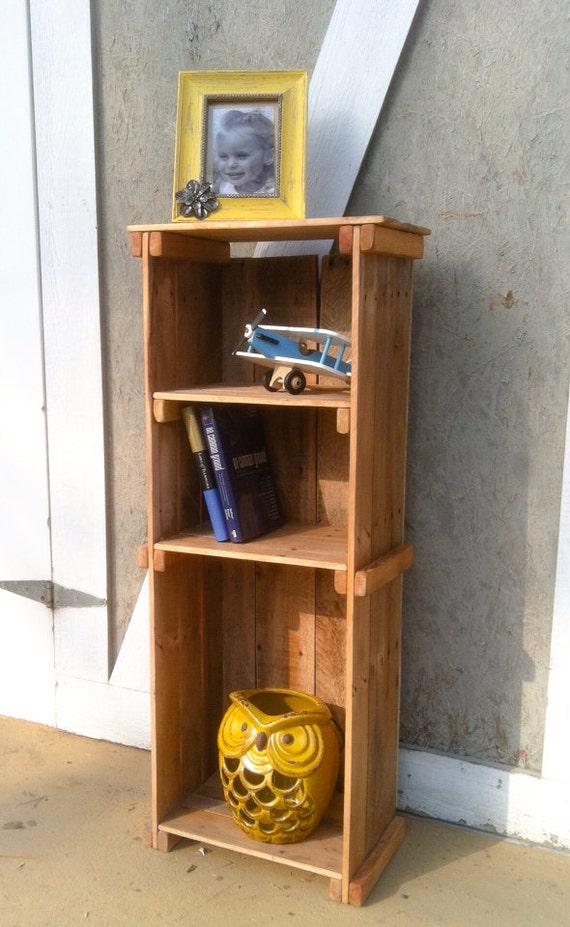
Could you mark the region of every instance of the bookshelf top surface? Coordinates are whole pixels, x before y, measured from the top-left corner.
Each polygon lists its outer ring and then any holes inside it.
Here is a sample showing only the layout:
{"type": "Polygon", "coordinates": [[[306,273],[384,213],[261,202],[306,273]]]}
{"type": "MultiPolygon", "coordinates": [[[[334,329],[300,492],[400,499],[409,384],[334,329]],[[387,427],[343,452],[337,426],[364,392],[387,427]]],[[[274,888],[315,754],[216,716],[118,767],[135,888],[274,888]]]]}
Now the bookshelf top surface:
{"type": "Polygon", "coordinates": [[[337,239],[341,228],[346,226],[373,225],[409,232],[422,236],[430,234],[430,229],[402,222],[396,219],[384,216],[353,217],[274,220],[225,221],[213,220],[190,220],[175,223],[130,225],[127,229],[129,233],[156,232],[168,232],[202,238],[238,242],[337,239]]]}
{"type": "Polygon", "coordinates": [[[293,395],[284,390],[270,392],[260,385],[246,385],[215,384],[185,389],[158,391],[153,392],[153,399],[181,403],[200,403],[204,402],[280,406],[350,408],[351,402],[350,388],[339,388],[323,386],[318,387],[309,385],[302,394],[293,395]]]}

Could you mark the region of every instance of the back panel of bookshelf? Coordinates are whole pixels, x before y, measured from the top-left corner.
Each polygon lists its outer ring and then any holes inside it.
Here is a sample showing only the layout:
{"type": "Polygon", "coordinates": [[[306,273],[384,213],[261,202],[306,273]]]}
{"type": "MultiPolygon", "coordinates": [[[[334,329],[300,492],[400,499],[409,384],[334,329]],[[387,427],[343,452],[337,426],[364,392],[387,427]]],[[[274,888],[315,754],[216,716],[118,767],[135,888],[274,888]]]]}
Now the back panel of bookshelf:
{"type": "MultiPolygon", "coordinates": [[[[216,732],[231,690],[256,686],[288,686],[319,695],[329,703],[341,723],[344,710],[346,599],[335,592],[332,571],[286,565],[168,553],[165,572],[155,573],[156,593],[154,597],[156,714],[161,720],[156,743],[158,762],[175,767],[176,775],[156,775],[159,783],[175,781],[183,793],[196,788],[217,767],[216,732]]],[[[350,334],[351,260],[340,256],[326,261],[320,283],[315,258],[235,259],[227,266],[161,260],[152,262],[152,316],[147,322],[147,361],[150,392],[188,388],[221,382],[236,385],[258,381],[261,373],[255,366],[233,355],[246,323],[266,307],[272,324],[331,327],[350,334]]],[[[349,435],[337,432],[335,409],[275,406],[263,409],[267,444],[285,520],[346,527],[348,514],[349,435]]],[[[153,542],[164,540],[206,520],[199,486],[182,421],[152,424],[150,487],[153,542]]],[[[181,796],[168,794],[158,801],[167,811],[181,796]]]]}

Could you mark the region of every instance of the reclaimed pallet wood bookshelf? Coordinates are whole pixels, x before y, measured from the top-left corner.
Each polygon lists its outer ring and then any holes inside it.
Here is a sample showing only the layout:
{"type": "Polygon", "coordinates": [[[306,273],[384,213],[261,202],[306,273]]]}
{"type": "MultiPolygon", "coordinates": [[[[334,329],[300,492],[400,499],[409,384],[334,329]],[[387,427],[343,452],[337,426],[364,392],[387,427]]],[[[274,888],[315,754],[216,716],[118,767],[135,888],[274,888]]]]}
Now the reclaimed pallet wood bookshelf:
{"type": "Polygon", "coordinates": [[[403,537],[406,441],[413,263],[423,255],[424,229],[383,217],[253,222],[208,222],[130,227],[133,256],[142,259],[147,441],[148,541],[138,561],[149,568],[151,604],[152,748],[152,846],[166,851],[181,838],[196,840],[317,873],[329,879],[331,898],[360,906],[403,838],[404,823],[396,813],[402,580],[413,554],[403,537]],[[216,735],[231,690],[282,685],[315,694],[326,701],[344,732],[343,767],[330,811],[312,836],[297,844],[279,846],[255,841],[242,834],[230,818],[218,785],[216,735]],[[217,543],[209,526],[181,415],[184,404],[256,403],[261,409],[285,523],[281,529],[245,544],[217,543]],[[302,394],[270,393],[260,385],[262,372],[233,354],[245,324],[266,307],[272,324],[324,327],[351,337],[352,384],[344,389],[331,381],[311,382],[302,394]],[[255,258],[239,256],[236,242],[335,240],[338,252],[319,262],[316,256],[255,258]]]}

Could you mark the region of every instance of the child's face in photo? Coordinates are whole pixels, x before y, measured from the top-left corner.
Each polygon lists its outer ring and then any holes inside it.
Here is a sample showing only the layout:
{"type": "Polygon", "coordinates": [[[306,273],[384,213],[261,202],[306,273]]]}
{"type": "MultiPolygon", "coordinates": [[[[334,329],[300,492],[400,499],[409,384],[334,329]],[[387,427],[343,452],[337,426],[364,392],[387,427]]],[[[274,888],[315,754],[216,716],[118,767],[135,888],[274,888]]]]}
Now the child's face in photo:
{"type": "Polygon", "coordinates": [[[216,165],[223,178],[234,186],[239,193],[255,192],[257,186],[263,178],[266,168],[273,162],[273,153],[271,149],[264,148],[257,136],[248,128],[240,127],[221,132],[217,136],[216,165]]]}

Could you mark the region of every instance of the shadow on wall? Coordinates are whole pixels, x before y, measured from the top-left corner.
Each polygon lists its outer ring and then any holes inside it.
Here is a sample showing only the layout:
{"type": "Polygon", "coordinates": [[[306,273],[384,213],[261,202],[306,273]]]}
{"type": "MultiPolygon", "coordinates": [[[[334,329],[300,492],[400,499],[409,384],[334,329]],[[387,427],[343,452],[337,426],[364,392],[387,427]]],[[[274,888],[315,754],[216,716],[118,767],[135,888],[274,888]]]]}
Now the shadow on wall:
{"type": "Polygon", "coordinates": [[[539,679],[535,651],[540,649],[541,628],[537,618],[548,614],[550,591],[540,589],[540,565],[535,562],[537,546],[532,544],[533,521],[528,502],[530,445],[538,439],[529,425],[529,380],[532,376],[530,339],[527,330],[527,310],[510,291],[485,300],[477,295],[488,291],[484,282],[470,278],[471,269],[457,265],[446,267],[439,264],[419,273],[415,293],[408,462],[407,540],[415,546],[415,563],[405,582],[401,740],[413,746],[454,753],[481,762],[540,770],[547,667],[539,679]],[[532,683],[532,695],[524,700],[527,683],[532,683]]]}

